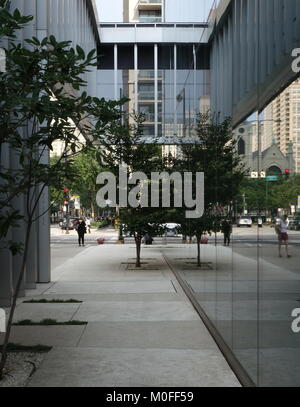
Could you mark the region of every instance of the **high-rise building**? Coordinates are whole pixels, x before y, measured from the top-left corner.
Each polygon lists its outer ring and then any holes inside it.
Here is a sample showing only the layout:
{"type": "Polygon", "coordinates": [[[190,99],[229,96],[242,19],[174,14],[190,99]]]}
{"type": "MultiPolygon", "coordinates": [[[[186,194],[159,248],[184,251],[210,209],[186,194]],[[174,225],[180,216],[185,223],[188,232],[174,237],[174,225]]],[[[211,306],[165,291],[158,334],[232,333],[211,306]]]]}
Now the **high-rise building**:
{"type": "Polygon", "coordinates": [[[142,113],[145,119],[144,126],[144,135],[148,140],[155,139],[164,144],[176,143],[177,139],[191,134],[191,129],[196,120],[197,114],[202,110],[205,102],[205,107],[209,108],[209,46],[207,42],[207,23],[201,22],[200,17],[201,8],[196,0],[189,0],[184,7],[181,1],[175,0],[126,0],[116,3],[118,10],[112,10],[111,15],[105,14],[105,23],[101,18],[101,10],[105,8],[105,3],[100,0],[99,5],[101,46],[99,52],[99,59],[97,87],[98,96],[102,96],[108,99],[117,99],[123,96],[128,97],[131,101],[124,107],[130,112],[142,113]]]}
{"type": "Polygon", "coordinates": [[[271,145],[273,140],[275,140],[283,154],[287,155],[291,142],[293,146],[293,152],[295,164],[295,172],[300,174],[300,79],[297,79],[269,104],[265,111],[265,119],[268,124],[266,124],[266,144],[271,145]]]}

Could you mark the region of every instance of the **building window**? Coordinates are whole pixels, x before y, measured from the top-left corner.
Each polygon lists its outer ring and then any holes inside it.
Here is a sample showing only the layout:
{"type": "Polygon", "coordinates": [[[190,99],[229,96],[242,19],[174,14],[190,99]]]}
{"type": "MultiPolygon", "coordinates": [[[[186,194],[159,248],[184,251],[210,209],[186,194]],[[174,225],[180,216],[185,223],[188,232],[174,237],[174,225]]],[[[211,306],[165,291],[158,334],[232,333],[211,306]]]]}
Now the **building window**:
{"type": "Polygon", "coordinates": [[[146,23],[153,23],[160,22],[162,21],[161,16],[161,10],[139,10],[139,22],[146,23]]]}
{"type": "Polygon", "coordinates": [[[241,137],[238,142],[238,155],[245,155],[245,142],[241,137]]]}

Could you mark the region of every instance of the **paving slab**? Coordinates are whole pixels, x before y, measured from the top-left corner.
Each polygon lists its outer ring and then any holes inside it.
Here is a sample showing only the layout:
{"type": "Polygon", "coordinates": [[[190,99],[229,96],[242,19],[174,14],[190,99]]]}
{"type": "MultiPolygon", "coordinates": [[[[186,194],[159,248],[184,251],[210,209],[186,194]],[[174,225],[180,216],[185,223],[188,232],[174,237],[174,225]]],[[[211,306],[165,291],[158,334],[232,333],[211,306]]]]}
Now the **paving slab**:
{"type": "Polygon", "coordinates": [[[94,282],[59,282],[52,285],[49,289],[45,291],[45,294],[54,294],[58,293],[71,294],[90,294],[109,293],[113,294],[132,293],[155,293],[164,292],[168,293],[175,291],[171,281],[152,281],[142,282],[138,281],[130,282],[121,282],[118,281],[114,282],[94,282]]]}
{"type": "Polygon", "coordinates": [[[217,346],[209,333],[203,326],[202,321],[178,321],[156,322],[90,322],[83,334],[77,346],[82,347],[132,348],[146,349],[149,348],[172,349],[209,349],[218,350],[217,346]]]}
{"type": "Polygon", "coordinates": [[[39,368],[38,373],[33,376],[29,383],[29,387],[126,387],[214,387],[218,386],[225,387],[240,387],[240,384],[219,351],[208,350],[148,349],[139,349],[99,348],[54,348],[46,357],[39,368]]]}
{"type": "Polygon", "coordinates": [[[101,270],[103,271],[93,270],[89,270],[85,271],[76,271],[67,273],[63,273],[56,281],[63,282],[67,281],[76,282],[85,282],[116,281],[122,282],[125,281],[149,281],[153,280],[158,281],[166,279],[162,271],[157,271],[152,272],[148,271],[123,271],[101,270]]]}
{"type": "Polygon", "coordinates": [[[140,301],[128,302],[122,301],[108,302],[101,301],[97,302],[89,302],[82,304],[74,315],[72,319],[87,321],[174,321],[172,320],[180,321],[199,320],[199,318],[191,304],[187,302],[172,301],[164,302],[157,301],[155,302],[148,302],[140,301]]]}
{"type": "MultiPolygon", "coordinates": [[[[77,345],[87,325],[71,326],[67,326],[14,326],[11,333],[10,342],[20,344],[27,346],[41,345],[56,346],[73,347],[77,345]]],[[[4,334],[0,334],[0,343],[3,343],[4,338],[4,334]]]]}

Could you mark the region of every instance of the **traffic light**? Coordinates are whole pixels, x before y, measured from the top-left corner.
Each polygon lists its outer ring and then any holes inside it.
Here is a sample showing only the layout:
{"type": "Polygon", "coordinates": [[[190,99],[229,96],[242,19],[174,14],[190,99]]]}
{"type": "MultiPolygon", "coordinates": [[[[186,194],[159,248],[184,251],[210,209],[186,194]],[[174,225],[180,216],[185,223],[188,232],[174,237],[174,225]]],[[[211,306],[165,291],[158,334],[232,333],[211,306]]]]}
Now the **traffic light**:
{"type": "Polygon", "coordinates": [[[70,197],[69,195],[69,191],[68,189],[64,189],[64,204],[68,204],[69,202],[70,197]]]}
{"type": "Polygon", "coordinates": [[[289,179],[290,174],[290,170],[289,169],[285,169],[285,178],[286,180],[289,179]]]}

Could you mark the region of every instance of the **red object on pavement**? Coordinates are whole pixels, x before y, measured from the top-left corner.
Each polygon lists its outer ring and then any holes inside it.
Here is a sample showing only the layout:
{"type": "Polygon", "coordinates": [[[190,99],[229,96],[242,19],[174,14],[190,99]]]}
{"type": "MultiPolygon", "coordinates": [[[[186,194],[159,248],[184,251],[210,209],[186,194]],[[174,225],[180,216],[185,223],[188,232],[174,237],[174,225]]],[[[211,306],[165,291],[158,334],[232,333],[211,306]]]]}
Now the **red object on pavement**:
{"type": "Polygon", "coordinates": [[[98,244],[101,245],[99,244],[104,244],[105,239],[103,238],[98,238],[97,241],[98,244]]]}
{"type": "Polygon", "coordinates": [[[201,238],[200,243],[201,244],[208,244],[208,238],[204,235],[205,236],[201,238]]]}

